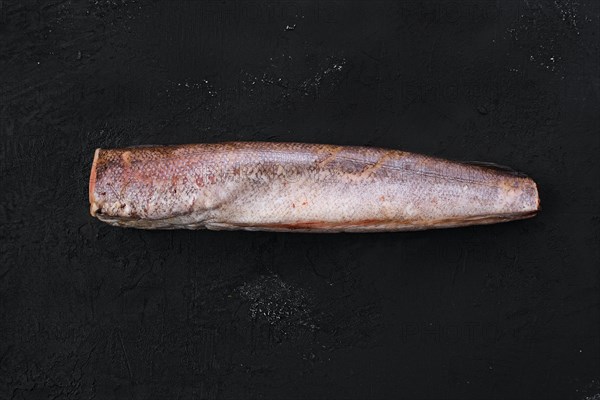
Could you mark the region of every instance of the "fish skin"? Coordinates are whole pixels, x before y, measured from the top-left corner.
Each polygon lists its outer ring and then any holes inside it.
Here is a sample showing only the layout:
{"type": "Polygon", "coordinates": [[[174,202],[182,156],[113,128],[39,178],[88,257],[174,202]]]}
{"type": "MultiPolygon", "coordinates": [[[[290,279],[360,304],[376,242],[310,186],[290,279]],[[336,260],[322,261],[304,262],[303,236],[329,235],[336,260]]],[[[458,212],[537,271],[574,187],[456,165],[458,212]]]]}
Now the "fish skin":
{"type": "Polygon", "coordinates": [[[296,143],[246,142],[211,143],[170,146],[147,146],[96,150],[90,176],[89,193],[91,215],[111,225],[144,229],[209,229],[320,232],[367,232],[419,230],[495,223],[534,217],[540,208],[537,186],[533,180],[522,174],[484,165],[464,163],[395,150],[367,147],[296,143]]]}

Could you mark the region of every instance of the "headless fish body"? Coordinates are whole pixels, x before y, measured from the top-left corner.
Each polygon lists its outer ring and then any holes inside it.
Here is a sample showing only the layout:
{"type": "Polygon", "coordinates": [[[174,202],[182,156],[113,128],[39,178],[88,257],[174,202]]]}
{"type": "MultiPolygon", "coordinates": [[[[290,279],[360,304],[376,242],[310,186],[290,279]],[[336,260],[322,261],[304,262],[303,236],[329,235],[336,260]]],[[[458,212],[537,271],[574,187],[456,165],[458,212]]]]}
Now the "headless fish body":
{"type": "Polygon", "coordinates": [[[539,199],[536,185],[533,180],[521,174],[496,167],[457,162],[400,151],[366,147],[294,143],[230,142],[226,143],[169,146],[145,146],[116,149],[96,149],[90,177],[89,194],[91,215],[112,225],[145,229],[237,229],[270,231],[349,232],[405,231],[496,223],[533,217],[539,211],[539,199]]]}

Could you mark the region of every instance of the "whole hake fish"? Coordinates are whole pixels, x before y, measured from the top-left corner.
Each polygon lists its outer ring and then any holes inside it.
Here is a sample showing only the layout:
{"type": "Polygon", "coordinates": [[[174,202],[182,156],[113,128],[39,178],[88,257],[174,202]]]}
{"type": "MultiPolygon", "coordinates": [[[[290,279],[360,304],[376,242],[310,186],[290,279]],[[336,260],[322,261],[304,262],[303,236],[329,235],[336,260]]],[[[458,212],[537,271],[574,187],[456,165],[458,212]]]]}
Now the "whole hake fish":
{"type": "Polygon", "coordinates": [[[364,232],[416,230],[496,223],[533,217],[541,207],[535,182],[526,176],[500,166],[458,162],[400,151],[368,147],[294,143],[246,142],[228,142],[224,143],[168,146],[144,146],[115,149],[96,149],[89,182],[90,214],[111,225],[147,229],[187,229],[289,231],[320,232],[364,232]]]}

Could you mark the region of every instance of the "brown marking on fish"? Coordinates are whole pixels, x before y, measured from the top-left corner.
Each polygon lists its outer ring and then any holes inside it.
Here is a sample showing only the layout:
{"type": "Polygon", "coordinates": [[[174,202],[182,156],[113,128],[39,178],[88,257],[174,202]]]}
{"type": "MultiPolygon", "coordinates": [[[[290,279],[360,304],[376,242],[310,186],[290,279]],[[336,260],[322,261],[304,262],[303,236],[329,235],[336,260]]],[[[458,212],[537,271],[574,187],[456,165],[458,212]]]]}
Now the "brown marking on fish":
{"type": "Polygon", "coordinates": [[[308,221],[283,224],[267,224],[257,225],[257,226],[268,229],[287,229],[291,230],[304,229],[316,229],[339,228],[354,226],[365,226],[369,225],[390,223],[390,221],[371,219],[366,220],[350,221],[335,223],[324,221],[308,221]]]}
{"type": "Polygon", "coordinates": [[[335,160],[336,156],[342,151],[344,147],[342,146],[338,146],[329,151],[328,157],[327,155],[323,160],[319,161],[318,166],[322,168],[326,166],[326,165],[334,160],[335,160]]]}
{"type": "Polygon", "coordinates": [[[366,177],[373,174],[384,165],[385,160],[388,158],[390,153],[386,152],[378,158],[378,159],[374,164],[365,166],[361,174],[361,177],[366,177]]]}
{"type": "Polygon", "coordinates": [[[123,159],[123,164],[125,168],[129,168],[131,165],[131,158],[132,154],[130,151],[126,151],[121,154],[122,161],[123,159]]]}

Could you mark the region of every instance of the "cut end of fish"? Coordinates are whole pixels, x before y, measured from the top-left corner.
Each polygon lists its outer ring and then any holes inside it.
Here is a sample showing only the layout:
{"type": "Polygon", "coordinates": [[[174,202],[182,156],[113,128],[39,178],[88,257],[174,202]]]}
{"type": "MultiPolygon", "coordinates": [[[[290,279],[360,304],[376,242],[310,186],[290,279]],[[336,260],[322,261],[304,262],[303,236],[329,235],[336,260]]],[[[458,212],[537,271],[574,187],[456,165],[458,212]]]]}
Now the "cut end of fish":
{"type": "Polygon", "coordinates": [[[538,190],[537,185],[534,181],[533,184],[533,185],[535,189],[536,197],[536,206],[535,213],[539,212],[541,209],[541,204],[538,190]]]}
{"type": "Polygon", "coordinates": [[[97,212],[99,208],[95,201],[94,193],[95,189],[97,172],[96,174],[97,163],[99,156],[100,148],[97,148],[95,151],[94,157],[91,169],[89,184],[89,194],[90,210],[90,214],[95,217],[97,212]]]}
{"type": "Polygon", "coordinates": [[[535,217],[540,210],[541,209],[539,193],[538,190],[537,185],[534,180],[525,176],[526,182],[523,189],[523,194],[524,194],[522,202],[523,211],[514,219],[523,219],[535,217]]]}
{"type": "Polygon", "coordinates": [[[536,215],[541,209],[541,204],[538,189],[537,185],[532,179],[531,182],[535,195],[535,207],[533,211],[532,212],[532,217],[536,215]]]}

